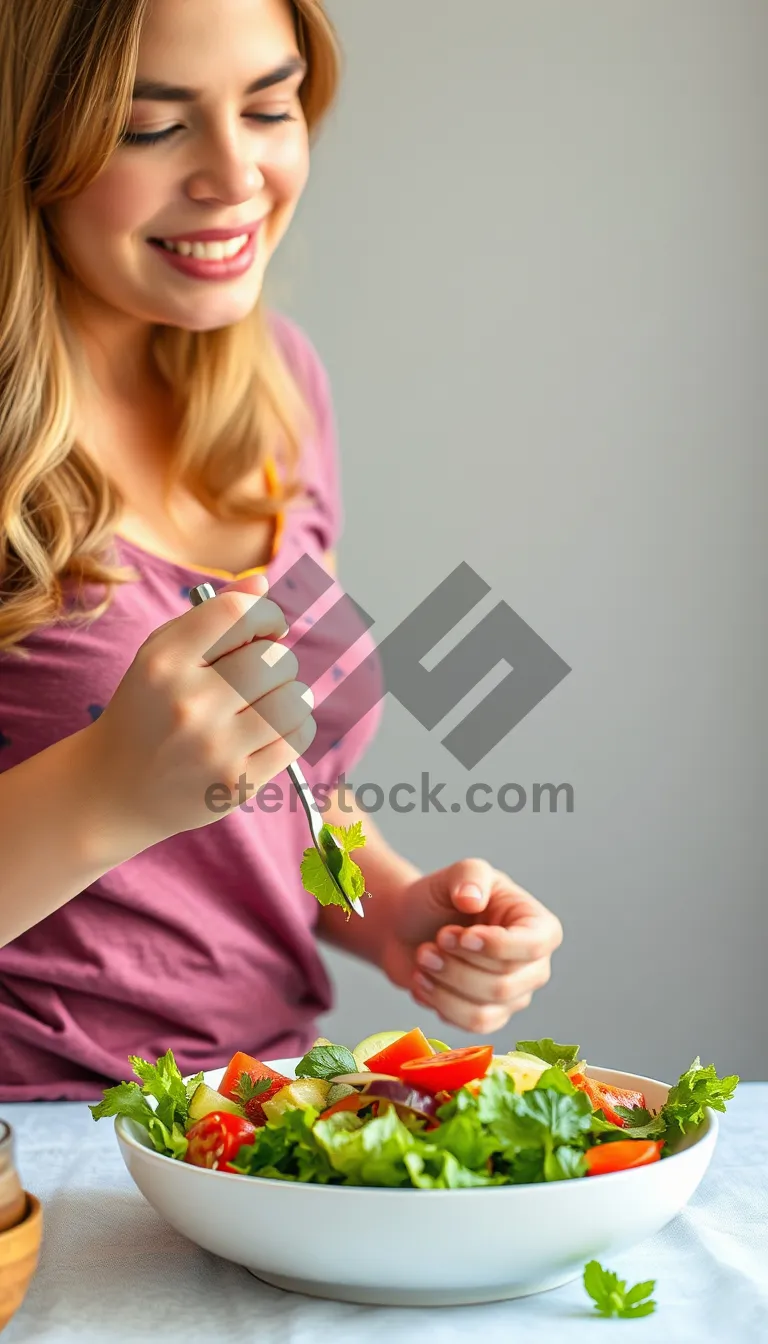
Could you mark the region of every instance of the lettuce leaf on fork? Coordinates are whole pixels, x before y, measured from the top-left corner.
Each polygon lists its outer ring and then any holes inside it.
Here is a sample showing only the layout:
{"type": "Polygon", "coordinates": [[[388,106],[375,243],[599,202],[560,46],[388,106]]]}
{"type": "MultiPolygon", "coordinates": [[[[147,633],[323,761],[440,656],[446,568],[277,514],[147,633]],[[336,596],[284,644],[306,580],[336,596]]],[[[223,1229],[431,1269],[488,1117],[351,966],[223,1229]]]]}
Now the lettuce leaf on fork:
{"type": "MultiPolygon", "coordinates": [[[[365,893],[365,881],[362,871],[350,857],[351,853],[366,844],[360,820],[347,827],[325,824],[321,829],[319,840],[333,874],[344,892],[352,899],[362,897],[365,893]],[[334,844],[333,837],[337,839],[341,848],[334,844]]],[[[337,905],[349,913],[347,905],[328,873],[316,848],[312,846],[305,850],[301,866],[302,885],[322,906],[337,905]]]]}

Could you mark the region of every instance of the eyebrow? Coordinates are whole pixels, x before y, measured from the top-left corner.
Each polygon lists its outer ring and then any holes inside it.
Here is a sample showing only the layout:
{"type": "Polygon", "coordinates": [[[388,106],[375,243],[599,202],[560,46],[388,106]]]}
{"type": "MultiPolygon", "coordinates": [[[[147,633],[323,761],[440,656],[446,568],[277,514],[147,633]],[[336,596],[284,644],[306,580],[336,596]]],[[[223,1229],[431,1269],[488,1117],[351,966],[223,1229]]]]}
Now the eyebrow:
{"type": "MultiPolygon", "coordinates": [[[[201,96],[199,91],[187,87],[170,85],[157,81],[145,79],[137,79],[134,85],[132,96],[134,101],[193,102],[201,96]]],[[[306,73],[307,67],[305,61],[297,57],[289,60],[276,69],[252,82],[245,90],[245,96],[257,93],[284,82],[298,73],[306,73]]]]}

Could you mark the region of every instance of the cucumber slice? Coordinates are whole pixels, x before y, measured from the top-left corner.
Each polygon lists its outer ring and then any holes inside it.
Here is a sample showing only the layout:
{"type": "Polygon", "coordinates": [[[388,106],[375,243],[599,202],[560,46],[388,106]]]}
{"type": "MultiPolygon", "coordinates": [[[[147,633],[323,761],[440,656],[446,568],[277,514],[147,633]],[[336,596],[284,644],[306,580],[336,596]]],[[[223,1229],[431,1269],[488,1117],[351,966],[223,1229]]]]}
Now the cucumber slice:
{"type": "Polygon", "coordinates": [[[287,1109],[307,1109],[312,1108],[320,1112],[326,1108],[328,1094],[330,1090],[330,1083],[324,1079],[302,1078],[290,1083],[281,1089],[270,1099],[264,1102],[262,1108],[268,1120],[277,1120],[287,1109]]]}
{"type": "Polygon", "coordinates": [[[230,1100],[217,1091],[211,1088],[202,1082],[197,1087],[192,1095],[189,1105],[189,1120],[193,1123],[216,1111],[226,1112],[241,1115],[245,1114],[243,1108],[237,1103],[230,1100]]]}
{"type": "Polygon", "coordinates": [[[545,1062],[533,1055],[523,1052],[514,1051],[503,1055],[493,1057],[491,1064],[491,1069],[504,1071],[514,1079],[516,1091],[521,1092],[529,1090],[535,1086],[541,1076],[549,1067],[545,1062]]]}
{"type": "Polygon", "coordinates": [[[325,1104],[326,1108],[334,1105],[345,1097],[356,1093],[358,1089],[346,1083],[331,1083],[325,1104]]]}
{"type": "Polygon", "coordinates": [[[388,1031],[375,1033],[361,1041],[352,1051],[358,1070],[363,1071],[367,1059],[377,1054],[386,1047],[408,1033],[404,1030],[388,1031]]]}
{"type": "Polygon", "coordinates": [[[452,1048],[445,1043],[433,1038],[427,1038],[430,1045],[436,1053],[447,1052],[452,1048]]]}

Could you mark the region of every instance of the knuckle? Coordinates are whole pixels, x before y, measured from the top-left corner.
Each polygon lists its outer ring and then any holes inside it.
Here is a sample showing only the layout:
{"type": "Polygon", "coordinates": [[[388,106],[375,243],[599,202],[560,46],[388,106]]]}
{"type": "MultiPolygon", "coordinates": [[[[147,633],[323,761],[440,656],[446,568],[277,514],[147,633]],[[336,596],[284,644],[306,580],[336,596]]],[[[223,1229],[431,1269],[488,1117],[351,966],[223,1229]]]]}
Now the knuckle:
{"type": "Polygon", "coordinates": [[[170,651],[158,641],[143,646],[142,671],[149,688],[153,690],[163,690],[171,684],[175,675],[175,662],[170,651]]]}
{"type": "Polygon", "coordinates": [[[533,996],[530,992],[523,995],[516,1001],[515,1008],[517,1011],[525,1009],[531,1005],[533,996]]]}
{"type": "Polygon", "coordinates": [[[493,996],[495,1002],[502,1003],[506,1003],[515,998],[516,985],[514,973],[496,977],[493,986],[493,996]]]}
{"type": "Polygon", "coordinates": [[[277,663],[280,672],[287,681],[295,681],[298,677],[300,669],[299,661],[294,651],[288,648],[284,645],[275,645],[274,647],[282,650],[277,663]]]}
{"type": "Polygon", "coordinates": [[[299,671],[299,664],[296,654],[286,646],[273,640],[261,640],[253,642],[250,647],[253,651],[260,665],[267,669],[267,680],[271,683],[283,684],[295,679],[299,671]]]}
{"type": "Polygon", "coordinates": [[[291,749],[295,751],[299,757],[307,750],[314,740],[317,730],[317,724],[310,715],[301,725],[286,735],[285,740],[291,749]]]}
{"type": "Polygon", "coordinates": [[[251,609],[254,603],[254,596],[238,590],[229,590],[217,595],[217,600],[220,605],[220,610],[235,623],[245,616],[251,609]]]}
{"type": "Polygon", "coordinates": [[[174,696],[170,704],[170,716],[174,731],[181,733],[187,736],[199,738],[198,746],[202,749],[206,739],[204,728],[205,721],[201,707],[196,700],[187,696],[174,696]]]}
{"type": "Polygon", "coordinates": [[[481,1006],[471,1009],[467,1017],[467,1030],[481,1035],[495,1029],[497,1013],[494,1008],[487,1006],[481,1006]]]}

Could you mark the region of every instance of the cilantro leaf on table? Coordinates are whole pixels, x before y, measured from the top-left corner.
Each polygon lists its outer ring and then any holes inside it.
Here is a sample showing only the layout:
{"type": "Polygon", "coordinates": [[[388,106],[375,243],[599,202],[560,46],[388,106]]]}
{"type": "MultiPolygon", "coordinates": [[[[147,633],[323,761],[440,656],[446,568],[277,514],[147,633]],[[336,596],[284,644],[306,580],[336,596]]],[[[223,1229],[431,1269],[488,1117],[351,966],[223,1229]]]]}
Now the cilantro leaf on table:
{"type": "Polygon", "coordinates": [[[583,1275],[584,1288],[595,1304],[595,1309],[599,1315],[606,1317],[616,1317],[628,1319],[650,1315],[654,1312],[657,1304],[651,1297],[656,1285],[655,1280],[639,1283],[627,1291],[626,1281],[619,1279],[616,1274],[603,1268],[597,1260],[592,1260],[585,1267],[583,1275]]]}
{"type": "Polygon", "coordinates": [[[140,1083],[127,1080],[105,1090],[102,1101],[89,1107],[95,1120],[122,1115],[145,1128],[156,1150],[176,1158],[184,1158],[188,1144],[185,1132],[189,1117],[189,1101],[198,1084],[203,1080],[202,1072],[185,1084],[170,1048],[154,1065],[138,1056],[130,1056],[130,1063],[140,1083]],[[146,1097],[152,1097],[156,1102],[156,1107],[151,1106],[146,1097]]]}
{"type": "Polygon", "coordinates": [[[578,1061],[580,1049],[579,1045],[570,1045],[558,1044],[550,1038],[543,1038],[539,1040],[518,1041],[515,1047],[516,1051],[534,1055],[553,1066],[565,1069],[570,1068],[578,1061]]]}
{"type": "Polygon", "coordinates": [[[331,1079],[343,1074],[355,1073],[359,1070],[354,1056],[345,1046],[331,1045],[314,1045],[296,1066],[295,1073],[297,1078],[307,1077],[321,1079],[331,1079]]]}
{"type": "MultiPolygon", "coordinates": [[[[350,900],[365,895],[365,879],[359,867],[350,857],[351,853],[366,844],[360,820],[347,827],[325,824],[320,831],[319,841],[333,875],[350,900]],[[342,848],[334,844],[334,835],[342,848]]],[[[329,874],[316,848],[312,845],[304,853],[301,865],[301,875],[304,889],[314,896],[322,906],[337,905],[349,912],[345,901],[329,874]]]]}

